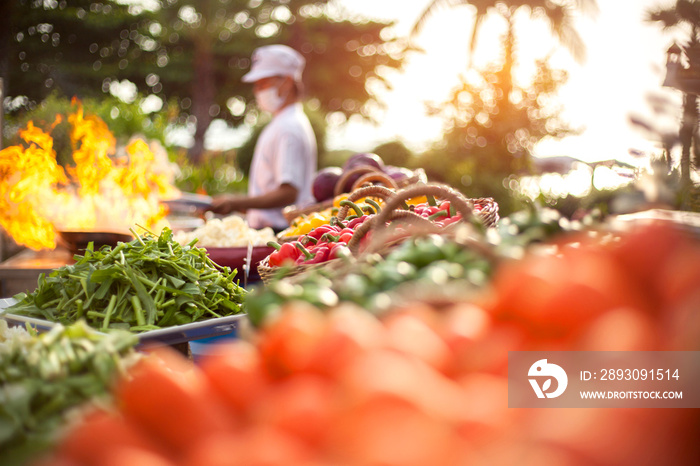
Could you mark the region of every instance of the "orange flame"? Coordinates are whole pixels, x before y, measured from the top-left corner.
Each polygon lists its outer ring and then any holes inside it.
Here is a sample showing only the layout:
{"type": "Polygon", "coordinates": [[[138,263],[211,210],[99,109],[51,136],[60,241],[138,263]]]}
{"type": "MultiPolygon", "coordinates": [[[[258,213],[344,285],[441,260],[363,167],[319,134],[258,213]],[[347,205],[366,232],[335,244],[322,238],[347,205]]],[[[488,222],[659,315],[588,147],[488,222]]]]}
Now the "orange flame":
{"type": "Polygon", "coordinates": [[[73,157],[75,165],[64,169],[57,163],[52,137],[30,122],[19,134],[28,146],[15,145],[0,151],[0,224],[17,243],[36,250],[56,247],[56,231],[76,230],[125,231],[138,225],[156,231],[167,225],[165,218],[166,209],[158,201],[177,195],[177,189],[170,183],[168,171],[158,170],[156,157],[146,142],[140,139],[133,140],[126,148],[123,156],[114,159],[116,141],[106,124],[96,115],[84,115],[82,105],[77,101],[77,110],[67,118],[72,127],[71,140],[74,148],[73,157]]]}

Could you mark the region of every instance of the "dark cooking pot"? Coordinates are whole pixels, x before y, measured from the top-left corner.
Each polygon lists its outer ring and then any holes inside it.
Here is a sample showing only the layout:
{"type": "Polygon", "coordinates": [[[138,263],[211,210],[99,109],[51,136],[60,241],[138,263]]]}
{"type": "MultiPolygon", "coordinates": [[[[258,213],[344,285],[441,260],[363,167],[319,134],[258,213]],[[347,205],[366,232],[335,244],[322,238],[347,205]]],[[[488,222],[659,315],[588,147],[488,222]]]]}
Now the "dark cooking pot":
{"type": "Polygon", "coordinates": [[[60,238],[65,244],[69,251],[75,254],[84,251],[91,241],[95,250],[99,249],[103,245],[115,246],[120,242],[128,242],[133,240],[133,236],[127,233],[115,232],[85,231],[59,231],[58,234],[60,238]]]}

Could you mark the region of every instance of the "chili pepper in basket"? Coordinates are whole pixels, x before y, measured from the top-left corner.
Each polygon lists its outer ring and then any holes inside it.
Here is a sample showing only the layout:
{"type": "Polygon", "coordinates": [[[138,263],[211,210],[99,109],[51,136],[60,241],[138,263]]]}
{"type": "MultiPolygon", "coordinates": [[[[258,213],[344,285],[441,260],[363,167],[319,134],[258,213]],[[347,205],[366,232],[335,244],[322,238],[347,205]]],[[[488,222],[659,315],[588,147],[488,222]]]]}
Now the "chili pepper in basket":
{"type": "Polygon", "coordinates": [[[281,245],[271,242],[267,244],[278,249],[269,255],[268,264],[272,267],[279,267],[290,263],[294,263],[301,254],[301,251],[296,248],[294,244],[295,242],[284,243],[281,245]]]}
{"type": "Polygon", "coordinates": [[[319,241],[324,234],[328,233],[334,235],[340,233],[340,228],[336,226],[327,225],[323,225],[316,228],[306,235],[319,241]]]}
{"type": "Polygon", "coordinates": [[[299,250],[301,254],[297,257],[296,262],[297,263],[303,262],[310,259],[314,258],[314,254],[313,254],[301,243],[302,242],[297,241],[293,242],[294,247],[298,249],[299,250]]]}
{"type": "Polygon", "coordinates": [[[361,224],[369,218],[369,216],[367,215],[363,215],[361,216],[356,218],[347,223],[347,228],[349,228],[353,230],[355,229],[361,224]]]}
{"type": "Polygon", "coordinates": [[[330,249],[330,253],[328,257],[328,260],[339,258],[347,258],[353,255],[347,246],[347,245],[340,242],[331,245],[330,249]]]}
{"type": "Polygon", "coordinates": [[[307,259],[302,263],[307,264],[315,264],[325,262],[329,257],[330,251],[330,247],[328,244],[324,244],[324,245],[313,248],[313,257],[307,259]]]}
{"type": "Polygon", "coordinates": [[[447,217],[449,213],[447,211],[443,210],[437,210],[436,212],[432,214],[427,217],[429,220],[436,220],[442,217],[447,217]]]}

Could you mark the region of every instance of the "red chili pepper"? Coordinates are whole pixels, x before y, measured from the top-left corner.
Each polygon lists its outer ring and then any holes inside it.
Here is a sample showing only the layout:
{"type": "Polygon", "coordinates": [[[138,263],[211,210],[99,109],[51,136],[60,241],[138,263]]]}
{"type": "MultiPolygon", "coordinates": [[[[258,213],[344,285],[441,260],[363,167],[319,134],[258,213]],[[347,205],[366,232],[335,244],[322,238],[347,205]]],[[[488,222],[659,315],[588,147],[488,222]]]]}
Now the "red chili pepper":
{"type": "Polygon", "coordinates": [[[312,246],[318,243],[320,241],[319,240],[313,237],[306,235],[304,235],[299,239],[299,243],[300,242],[306,246],[307,245],[312,245],[312,246]]]}
{"type": "Polygon", "coordinates": [[[341,235],[339,234],[335,235],[330,233],[325,233],[319,240],[319,245],[321,244],[325,244],[334,243],[338,241],[341,235]]]}
{"type": "Polygon", "coordinates": [[[338,227],[329,225],[323,225],[314,229],[306,235],[318,240],[326,233],[337,234],[340,230],[338,227]]]}
{"type": "Polygon", "coordinates": [[[345,233],[341,233],[339,236],[339,237],[338,241],[344,243],[344,244],[348,244],[352,238],[353,236],[353,232],[347,232],[345,233]]]}
{"type": "Polygon", "coordinates": [[[344,258],[352,256],[352,254],[347,246],[341,243],[334,243],[330,248],[330,253],[328,257],[328,260],[339,258],[344,258]]]}
{"type": "Polygon", "coordinates": [[[369,216],[367,215],[361,215],[363,216],[354,219],[347,223],[347,228],[353,229],[353,230],[359,225],[363,223],[369,216]]]}
{"type": "Polygon", "coordinates": [[[415,205],[413,211],[417,214],[426,217],[431,214],[429,212],[429,207],[426,202],[421,204],[419,204],[415,205]]]}
{"type": "Polygon", "coordinates": [[[439,209],[447,212],[447,216],[448,218],[451,217],[454,210],[455,209],[451,209],[451,206],[450,201],[445,201],[440,205],[439,209]]]}
{"type": "Polygon", "coordinates": [[[301,253],[294,245],[295,242],[283,243],[278,250],[274,252],[269,256],[268,263],[271,267],[277,267],[289,264],[290,263],[294,263],[301,253]]]}
{"type": "Polygon", "coordinates": [[[308,249],[304,247],[304,245],[299,242],[294,242],[294,247],[299,251],[299,255],[296,260],[296,264],[302,263],[313,258],[314,258],[314,256],[308,249]]]}
{"type": "Polygon", "coordinates": [[[434,221],[442,217],[448,218],[449,212],[442,210],[437,210],[435,213],[429,216],[428,217],[429,220],[433,220],[434,221]]]}
{"type": "Polygon", "coordinates": [[[314,253],[313,257],[304,261],[304,264],[314,264],[324,262],[329,259],[330,248],[327,244],[323,246],[320,246],[313,249],[313,253],[314,253]]]}

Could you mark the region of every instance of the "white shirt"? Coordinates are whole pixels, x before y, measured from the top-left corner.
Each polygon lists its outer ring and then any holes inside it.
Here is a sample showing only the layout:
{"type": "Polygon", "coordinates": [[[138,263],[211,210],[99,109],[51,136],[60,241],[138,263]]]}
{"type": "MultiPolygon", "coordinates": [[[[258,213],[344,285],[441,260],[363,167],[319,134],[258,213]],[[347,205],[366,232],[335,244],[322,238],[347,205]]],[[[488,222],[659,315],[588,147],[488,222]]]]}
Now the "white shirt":
{"type": "MultiPolygon", "coordinates": [[[[295,103],[281,110],[262,131],[256,145],[250,169],[248,196],[259,196],[278,188],[283,184],[289,184],[298,189],[297,198],[289,202],[300,207],[311,205],[314,201],[311,188],[317,167],[317,152],[316,141],[312,127],[300,103],[295,103]]],[[[282,208],[250,209],[246,213],[249,225],[253,228],[259,229],[267,226],[283,230],[289,225],[282,213],[282,208]]]]}

